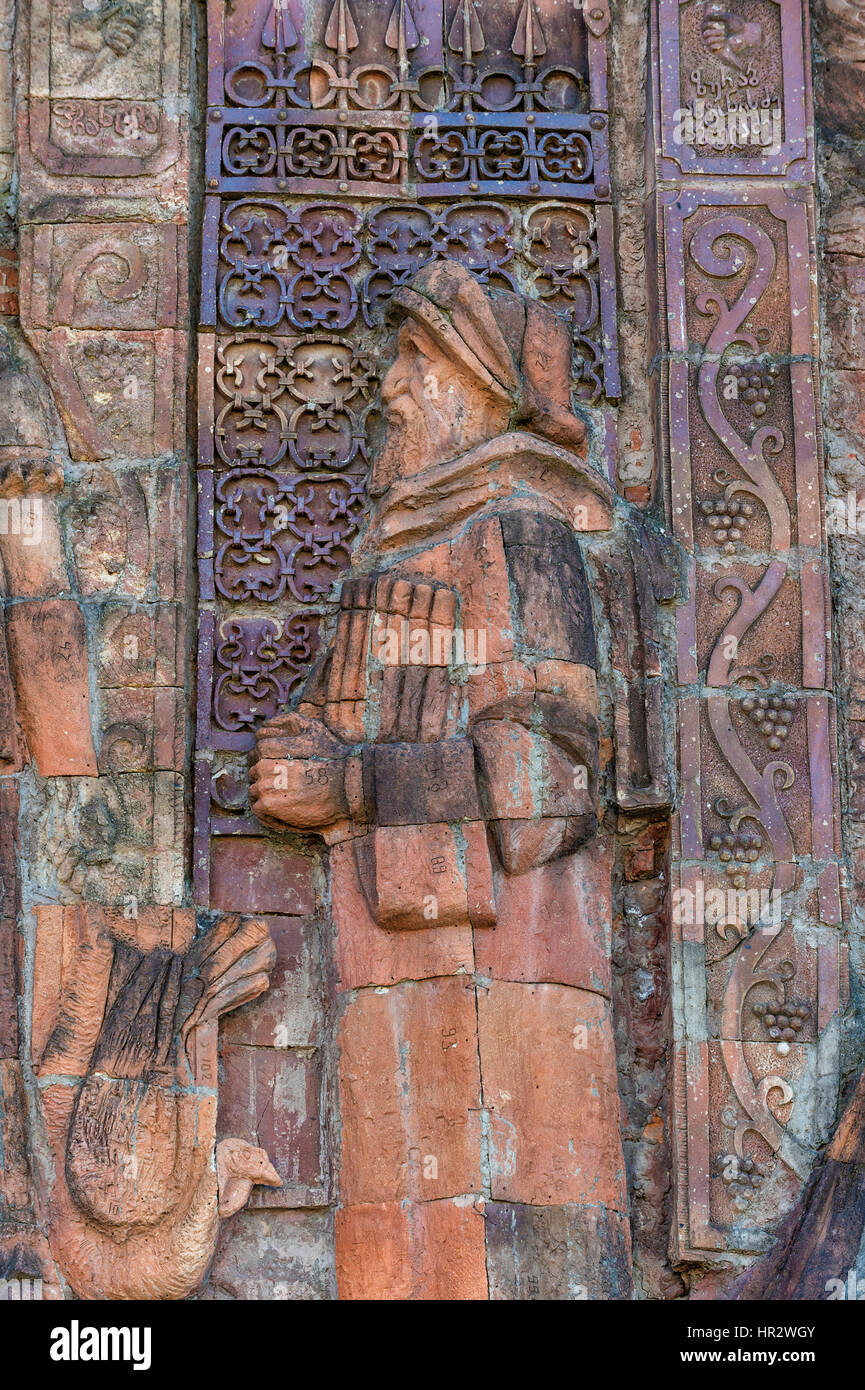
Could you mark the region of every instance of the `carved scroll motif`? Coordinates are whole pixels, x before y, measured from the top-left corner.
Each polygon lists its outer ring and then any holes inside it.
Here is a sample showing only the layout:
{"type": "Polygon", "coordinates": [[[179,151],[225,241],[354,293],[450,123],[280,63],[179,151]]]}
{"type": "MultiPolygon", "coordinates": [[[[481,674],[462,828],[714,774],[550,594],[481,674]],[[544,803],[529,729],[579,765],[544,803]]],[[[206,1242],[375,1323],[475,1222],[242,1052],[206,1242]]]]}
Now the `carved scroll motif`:
{"type": "MultiPolygon", "coordinates": [[[[766,181],[733,195],[711,186],[661,190],[658,198],[666,276],[669,345],[664,404],[670,443],[670,516],[674,532],[690,554],[687,601],[678,615],[679,744],[682,796],[673,901],[677,1060],[678,1248],[683,1259],[727,1249],[751,1254],[767,1247],[773,1223],[791,1205],[832,1120],[837,1072],[834,1040],[844,992],[836,801],[830,746],[834,721],[830,687],[815,392],[816,357],[807,266],[813,240],[810,203],[800,193],[766,181]]],[[[755,149],[721,151],[673,144],[665,122],[675,96],[664,57],[675,52],[708,103],[710,66],[730,74],[722,89],[748,77],[750,63],[782,74],[784,140],[797,130],[802,89],[789,64],[802,16],[771,4],[723,9],[708,3],[658,7],[663,72],[661,177],[727,170],[778,175],[793,167],[788,144],[777,159],[755,149]],[[768,43],[756,58],[750,51],[760,25],[768,43]]]]}

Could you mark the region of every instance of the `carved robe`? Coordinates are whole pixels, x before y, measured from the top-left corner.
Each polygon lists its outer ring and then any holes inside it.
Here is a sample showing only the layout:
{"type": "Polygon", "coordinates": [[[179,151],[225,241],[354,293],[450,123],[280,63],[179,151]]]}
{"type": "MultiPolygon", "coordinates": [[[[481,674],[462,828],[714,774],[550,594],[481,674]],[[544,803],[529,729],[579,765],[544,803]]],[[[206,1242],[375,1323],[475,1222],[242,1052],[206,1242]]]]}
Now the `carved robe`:
{"type": "Polygon", "coordinates": [[[599,712],[595,612],[574,518],[587,534],[609,528],[615,503],[605,482],[565,449],[514,431],[391,487],[376,509],[353,571],[344,584],[335,642],[309,678],[299,712],[317,716],[354,749],[345,775],[349,818],[330,830],[336,973],[345,1001],[340,1037],[341,1177],[336,1249],[341,1297],[473,1297],[491,1274],[490,1296],[519,1297],[521,1272],[541,1267],[548,1297],[628,1298],[630,1245],[611,1009],[611,841],[599,831],[600,718],[616,723],[609,709],[599,712]],[[407,1248],[412,1274],[403,1293],[393,1282],[393,1242],[407,1248]]]}

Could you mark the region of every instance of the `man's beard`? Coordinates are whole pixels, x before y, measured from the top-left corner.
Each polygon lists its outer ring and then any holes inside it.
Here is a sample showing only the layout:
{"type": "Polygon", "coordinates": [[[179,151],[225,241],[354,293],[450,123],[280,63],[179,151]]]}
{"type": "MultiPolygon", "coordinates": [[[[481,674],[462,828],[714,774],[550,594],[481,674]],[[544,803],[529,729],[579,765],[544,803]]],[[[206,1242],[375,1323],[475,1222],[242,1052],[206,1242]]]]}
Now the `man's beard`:
{"type": "Polygon", "coordinates": [[[370,495],[374,497],[382,495],[396,480],[412,476],[440,460],[435,456],[436,448],[427,417],[422,411],[416,410],[407,417],[386,426],[382,442],[374,456],[369,486],[370,495]]]}

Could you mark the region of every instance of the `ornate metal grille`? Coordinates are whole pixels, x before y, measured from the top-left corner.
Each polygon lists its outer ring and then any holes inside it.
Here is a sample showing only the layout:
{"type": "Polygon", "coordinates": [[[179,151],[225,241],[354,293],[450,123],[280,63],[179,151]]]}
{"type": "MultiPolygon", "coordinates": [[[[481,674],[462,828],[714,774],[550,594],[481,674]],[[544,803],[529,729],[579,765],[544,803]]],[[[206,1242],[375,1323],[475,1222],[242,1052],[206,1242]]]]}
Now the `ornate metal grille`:
{"type": "Polygon", "coordinates": [[[367,440],[387,331],[382,316],[392,292],[432,258],[457,258],[486,283],[523,288],[548,302],[573,325],[575,398],[589,407],[616,400],[619,394],[606,100],[607,0],[539,6],[532,0],[243,0],[211,0],[200,348],[199,538],[201,603],[196,796],[196,900],[208,902],[210,834],[259,830],[246,810],[245,757],[255,725],[281,707],[309,665],[332,585],[346,565],[364,514],[367,440]]]}

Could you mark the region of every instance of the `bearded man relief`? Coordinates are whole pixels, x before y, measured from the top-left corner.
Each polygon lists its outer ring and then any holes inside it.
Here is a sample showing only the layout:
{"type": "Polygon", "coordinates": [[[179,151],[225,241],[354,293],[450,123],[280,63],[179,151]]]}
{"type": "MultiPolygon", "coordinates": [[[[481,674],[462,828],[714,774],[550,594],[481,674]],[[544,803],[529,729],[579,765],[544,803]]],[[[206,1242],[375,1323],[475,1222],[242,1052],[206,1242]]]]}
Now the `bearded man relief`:
{"type": "MultiPolygon", "coordinates": [[[[393,295],[397,355],[382,384],[383,437],[371,473],[372,515],[342,590],[335,632],[305,684],[296,709],[261,726],[251,777],[251,805],[266,826],[319,833],[331,846],[338,959],[350,951],[363,914],[387,933],[467,933],[474,955],[455,972],[454,988],[476,992],[464,1036],[450,1022],[463,1003],[431,997],[430,981],[396,983],[407,1008],[426,990],[428,1046],[451,1037],[474,1058],[454,1089],[441,1077],[439,1114],[424,1122],[409,1112],[393,1126],[397,1081],[383,1063],[380,1084],[361,1079],[351,1056],[372,1048],[382,1025],[399,1056],[418,1052],[407,1017],[373,1018],[362,998],[344,1004],[339,1100],[344,1121],[336,1261],[342,1297],[388,1296],[385,1248],[356,1234],[370,1203],[481,1194],[488,1240],[513,1226],[516,1252],[534,1237],[523,1219],[525,1204],[542,1207],[569,1232],[556,1278],[580,1281],[596,1297],[629,1296],[630,1246],[610,1004],[611,839],[602,798],[613,735],[618,753],[615,798],[621,809],[663,812],[669,796],[653,661],[654,599],[646,531],[586,460],[586,430],[569,403],[569,330],[548,308],[513,293],[486,291],[463,266],[446,261],[425,268],[393,295]],[[600,660],[598,624],[609,624],[611,605],[620,636],[636,660],[631,689],[600,660]],[[550,1032],[559,1037],[567,1020],[569,1062],[539,1100],[550,1032]],[[389,1156],[372,1171],[363,1154],[376,1129],[392,1134],[389,1156]],[[458,1159],[422,1165],[424,1149],[430,1159],[458,1132],[458,1159]],[[480,1084],[491,1134],[481,1141],[480,1084]],[[491,1178],[485,1179],[481,1149],[490,1145],[491,1178]]],[[[445,1240],[426,1243],[434,1282],[455,1253],[445,1240]]]]}

